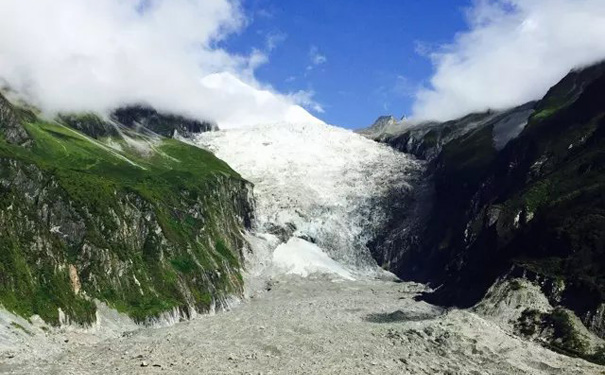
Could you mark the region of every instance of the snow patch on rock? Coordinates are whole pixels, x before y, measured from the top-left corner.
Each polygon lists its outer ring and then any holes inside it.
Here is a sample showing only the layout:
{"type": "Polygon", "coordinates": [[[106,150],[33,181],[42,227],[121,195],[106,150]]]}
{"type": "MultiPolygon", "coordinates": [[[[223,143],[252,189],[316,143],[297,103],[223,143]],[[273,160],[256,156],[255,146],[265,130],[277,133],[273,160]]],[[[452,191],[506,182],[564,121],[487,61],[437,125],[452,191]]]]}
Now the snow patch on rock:
{"type": "Polygon", "coordinates": [[[351,272],[337,262],[332,259],[316,245],[298,238],[292,238],[286,243],[280,244],[275,250],[273,254],[273,264],[279,269],[284,270],[286,274],[293,274],[305,277],[315,273],[320,273],[335,274],[346,280],[355,280],[351,272]]]}

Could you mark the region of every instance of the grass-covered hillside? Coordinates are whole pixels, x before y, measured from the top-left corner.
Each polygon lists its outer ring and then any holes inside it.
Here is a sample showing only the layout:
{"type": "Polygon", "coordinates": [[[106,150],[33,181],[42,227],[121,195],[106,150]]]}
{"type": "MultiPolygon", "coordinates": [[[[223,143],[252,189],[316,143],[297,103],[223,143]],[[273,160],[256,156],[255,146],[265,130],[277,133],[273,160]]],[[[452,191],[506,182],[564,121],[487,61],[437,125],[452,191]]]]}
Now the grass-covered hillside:
{"type": "MultiPolygon", "coordinates": [[[[241,294],[240,264],[244,242],[240,232],[251,223],[248,184],[226,164],[208,152],[182,142],[157,135],[144,128],[135,129],[88,114],[63,116],[56,121],[43,120],[30,111],[15,107],[2,98],[0,102],[0,257],[0,303],[3,307],[26,317],[37,314],[49,323],[57,324],[63,319],[81,323],[93,322],[95,311],[94,299],[100,300],[140,321],[171,311],[186,315],[194,311],[205,311],[229,296],[241,294]]],[[[161,123],[163,117],[154,112],[154,123],[161,123]]]]}

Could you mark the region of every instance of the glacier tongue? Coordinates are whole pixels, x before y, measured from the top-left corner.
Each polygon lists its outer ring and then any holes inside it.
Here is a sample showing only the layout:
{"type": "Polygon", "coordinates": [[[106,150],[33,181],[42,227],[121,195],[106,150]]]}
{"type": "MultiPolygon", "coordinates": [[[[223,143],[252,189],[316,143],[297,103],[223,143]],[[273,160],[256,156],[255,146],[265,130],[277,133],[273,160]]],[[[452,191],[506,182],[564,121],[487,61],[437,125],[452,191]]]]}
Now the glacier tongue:
{"type": "Polygon", "coordinates": [[[272,261],[276,269],[282,271],[287,274],[292,274],[305,277],[315,273],[324,273],[337,275],[344,279],[351,280],[355,280],[350,271],[331,258],[316,245],[299,238],[290,238],[287,243],[283,243],[278,246],[273,253],[272,261]]]}
{"type": "MultiPolygon", "coordinates": [[[[194,141],[199,146],[209,149],[256,186],[258,231],[273,243],[270,252],[280,246],[276,254],[267,254],[261,261],[268,264],[275,257],[282,263],[286,258],[292,263],[297,259],[304,264],[289,264],[293,269],[322,272],[330,272],[315,262],[322,257],[316,251],[322,251],[348,269],[361,273],[376,270],[377,266],[366,245],[376,234],[387,218],[388,197],[395,191],[402,193],[412,188],[408,182],[423,168],[423,164],[403,154],[344,129],[322,124],[304,124],[278,123],[246,128],[204,133],[197,136],[194,141]],[[298,249],[288,257],[284,250],[298,249]],[[292,246],[291,237],[302,239],[297,241],[292,246]]],[[[336,271],[332,267],[332,274],[349,275],[344,268],[336,271]]]]}

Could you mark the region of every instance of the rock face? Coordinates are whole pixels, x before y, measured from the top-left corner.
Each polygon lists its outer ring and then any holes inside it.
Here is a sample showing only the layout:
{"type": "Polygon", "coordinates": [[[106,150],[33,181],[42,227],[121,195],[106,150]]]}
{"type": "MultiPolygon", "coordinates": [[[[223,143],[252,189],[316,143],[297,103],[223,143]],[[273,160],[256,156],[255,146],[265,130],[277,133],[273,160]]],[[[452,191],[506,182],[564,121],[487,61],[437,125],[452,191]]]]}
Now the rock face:
{"type": "Polygon", "coordinates": [[[382,257],[381,261],[403,278],[430,283],[441,288],[423,298],[435,303],[468,307],[479,301],[495,280],[510,273],[546,279],[546,285],[556,282],[563,287],[556,294],[545,289],[551,303],[564,306],[574,311],[592,331],[603,337],[603,303],[605,299],[605,159],[603,155],[605,148],[605,63],[570,73],[538,103],[531,103],[508,111],[471,115],[459,120],[441,124],[425,124],[380,139],[403,151],[431,161],[427,181],[429,188],[429,205],[424,205],[425,224],[420,230],[404,232],[405,222],[394,220],[375,247],[382,257]]]}
{"type": "Polygon", "coordinates": [[[515,108],[503,111],[490,111],[482,113],[471,114],[459,119],[443,123],[431,122],[411,123],[404,120],[398,122],[392,117],[380,117],[375,124],[359,133],[374,140],[386,143],[402,152],[414,155],[422,159],[431,161],[437,157],[445,144],[464,135],[471,131],[481,128],[492,127],[495,147],[500,150],[512,139],[520,133],[527,123],[530,116],[534,111],[535,102],[531,102],[515,108]]]}
{"type": "Polygon", "coordinates": [[[377,119],[373,125],[366,129],[359,130],[358,133],[367,137],[375,139],[379,137],[383,137],[389,135],[399,132],[405,125],[401,122],[398,122],[394,116],[390,115],[388,116],[381,116],[377,119]]]}
{"type": "Polygon", "coordinates": [[[177,134],[184,137],[190,138],[192,135],[208,131],[218,130],[218,126],[212,123],[189,119],[178,115],[161,113],[152,108],[143,106],[130,106],[120,108],[114,111],[112,115],[113,120],[132,129],[143,127],[165,137],[173,137],[177,134]]]}
{"type": "Polygon", "coordinates": [[[101,118],[94,114],[61,114],[58,119],[63,123],[93,138],[112,137],[119,137],[122,132],[133,131],[137,133],[143,133],[171,138],[178,136],[189,138],[198,133],[218,130],[218,126],[212,123],[199,121],[168,113],[162,113],[150,107],[137,105],[118,108],[113,111],[107,120],[101,118]]]}
{"type": "Polygon", "coordinates": [[[15,110],[9,101],[0,95],[0,131],[6,141],[12,144],[23,144],[29,140],[29,136],[21,125],[19,113],[15,110]]]}
{"type": "Polygon", "coordinates": [[[74,323],[89,324],[95,320],[95,299],[103,301],[140,322],[149,322],[166,314],[188,317],[193,314],[225,305],[231,297],[241,295],[243,288],[240,272],[243,252],[246,247],[242,232],[251,225],[252,215],[251,185],[210,153],[174,140],[132,132],[126,138],[114,137],[96,116],[80,116],[74,128],[85,131],[90,137],[70,127],[75,122],[49,123],[30,114],[27,122],[1,98],[0,138],[0,303],[7,309],[26,317],[36,314],[51,324],[74,323]],[[29,139],[31,143],[27,149],[18,145],[29,139]],[[93,135],[106,137],[102,141],[93,139],[93,135]]]}

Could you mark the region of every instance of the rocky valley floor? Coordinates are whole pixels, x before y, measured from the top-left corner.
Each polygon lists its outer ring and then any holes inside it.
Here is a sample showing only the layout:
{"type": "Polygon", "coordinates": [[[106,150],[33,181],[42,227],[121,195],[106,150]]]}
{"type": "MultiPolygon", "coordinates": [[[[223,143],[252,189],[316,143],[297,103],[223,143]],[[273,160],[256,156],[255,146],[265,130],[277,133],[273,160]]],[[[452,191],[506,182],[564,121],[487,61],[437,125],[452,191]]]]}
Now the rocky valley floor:
{"type": "Polygon", "coordinates": [[[525,285],[510,296],[506,287],[493,289],[492,297],[473,310],[445,310],[413,299],[426,288],[422,285],[374,279],[372,275],[382,275],[366,245],[370,238],[388,219],[387,207],[392,196],[406,197],[413,192],[425,166],[415,159],[344,130],[325,125],[275,124],[244,130],[204,133],[192,143],[211,150],[255,185],[256,207],[255,230],[246,237],[252,251],[246,255],[246,286],[249,291],[260,291],[228,311],[204,316],[162,328],[142,328],[101,306],[100,324],[86,332],[70,329],[49,332],[34,319],[33,324],[0,310],[0,374],[386,374],[498,375],[521,374],[605,374],[605,367],[561,355],[513,335],[510,322],[526,307],[549,309],[548,303],[537,287],[525,285]],[[332,276],[318,276],[316,272],[326,272],[332,276]]]}
{"type": "Polygon", "coordinates": [[[145,328],[102,340],[91,334],[68,332],[50,335],[43,340],[33,340],[22,349],[0,353],[0,373],[14,374],[250,374],[534,374],[604,374],[605,369],[582,360],[565,357],[513,336],[494,323],[468,311],[444,310],[412,299],[423,286],[385,281],[332,281],[319,277],[306,279],[284,276],[273,281],[263,293],[226,312],[201,317],[166,328],[145,328]]]}

